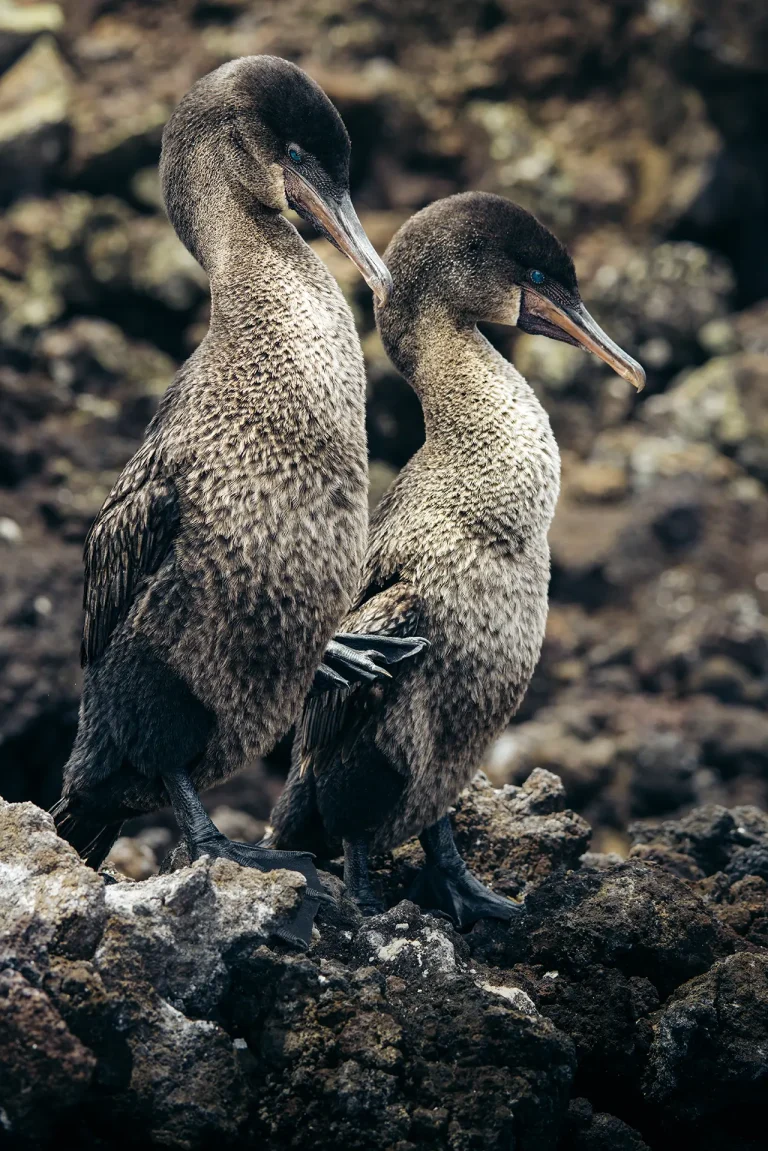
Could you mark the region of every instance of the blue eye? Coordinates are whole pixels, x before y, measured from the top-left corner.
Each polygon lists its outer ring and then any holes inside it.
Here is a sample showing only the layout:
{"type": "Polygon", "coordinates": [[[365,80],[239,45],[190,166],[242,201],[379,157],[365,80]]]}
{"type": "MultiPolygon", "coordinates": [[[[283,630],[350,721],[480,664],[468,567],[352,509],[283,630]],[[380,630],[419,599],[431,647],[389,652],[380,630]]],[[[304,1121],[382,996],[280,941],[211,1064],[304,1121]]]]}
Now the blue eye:
{"type": "Polygon", "coordinates": [[[288,148],[288,155],[290,160],[295,164],[300,164],[302,161],[302,155],[298,149],[292,146],[288,148]]]}
{"type": "Polygon", "coordinates": [[[544,273],[538,270],[531,270],[529,273],[529,279],[535,284],[539,285],[543,283],[546,278],[544,273]]]}

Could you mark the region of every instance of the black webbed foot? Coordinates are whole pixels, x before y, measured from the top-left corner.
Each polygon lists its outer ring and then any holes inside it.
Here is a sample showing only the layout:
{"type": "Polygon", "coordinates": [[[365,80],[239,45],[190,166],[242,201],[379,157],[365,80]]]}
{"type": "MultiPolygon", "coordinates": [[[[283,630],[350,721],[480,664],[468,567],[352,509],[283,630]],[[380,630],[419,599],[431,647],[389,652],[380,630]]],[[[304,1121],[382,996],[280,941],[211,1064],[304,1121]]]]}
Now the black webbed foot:
{"type": "Polygon", "coordinates": [[[418,655],[429,645],[429,641],[422,637],[400,637],[369,633],[337,633],[332,643],[338,643],[358,654],[365,654],[375,661],[391,666],[418,655]]]}
{"type": "Polygon", "coordinates": [[[277,850],[259,845],[242,843],[230,840],[221,833],[196,839],[192,858],[199,858],[206,854],[218,858],[230,859],[242,866],[255,868],[264,872],[282,869],[299,872],[305,877],[307,884],[306,896],[315,899],[319,902],[333,902],[332,898],[322,887],[312,854],[306,852],[277,850]]]}
{"type": "Polygon", "coordinates": [[[333,898],[323,889],[312,854],[296,851],[281,851],[256,845],[231,841],[221,834],[198,840],[195,846],[195,857],[198,858],[205,854],[230,859],[242,866],[255,868],[264,872],[283,869],[300,872],[305,878],[307,885],[300,907],[290,923],[273,931],[274,936],[293,946],[307,950],[311,942],[313,924],[320,904],[333,904],[333,898]]]}
{"type": "Polygon", "coordinates": [[[327,645],[322,662],[316,672],[310,691],[312,695],[321,694],[326,691],[347,688],[356,683],[372,683],[377,680],[391,678],[391,674],[386,668],[415,657],[428,645],[428,641],[420,637],[402,638],[371,634],[338,633],[327,645]]]}
{"type": "Polygon", "coordinates": [[[458,928],[467,929],[480,919],[493,918],[508,921],[516,917],[523,910],[520,904],[494,893],[477,879],[471,872],[457,850],[448,816],[444,816],[421,833],[420,840],[426,856],[426,864],[417,876],[407,895],[425,910],[439,911],[449,916],[458,928]]]}
{"type": "Polygon", "coordinates": [[[291,922],[285,926],[276,928],[273,932],[275,937],[292,946],[304,951],[308,950],[311,940],[314,921],[321,902],[317,899],[305,894],[299,909],[291,922]]]}
{"type": "Polygon", "coordinates": [[[495,893],[484,885],[463,864],[463,870],[455,869],[448,870],[435,863],[427,863],[417,876],[408,892],[408,898],[419,905],[423,910],[438,911],[448,916],[459,929],[469,929],[480,919],[493,918],[508,921],[519,915],[523,907],[513,901],[495,893]]]}
{"type": "Polygon", "coordinates": [[[163,780],[191,858],[195,860],[207,855],[217,858],[229,859],[241,866],[255,868],[263,872],[282,869],[297,871],[303,875],[307,885],[300,908],[289,925],[276,931],[275,935],[287,942],[306,949],[311,941],[313,919],[321,902],[333,902],[322,886],[311,854],[306,852],[277,850],[270,847],[232,841],[218,831],[205,810],[187,771],[177,768],[163,772],[163,780]]]}

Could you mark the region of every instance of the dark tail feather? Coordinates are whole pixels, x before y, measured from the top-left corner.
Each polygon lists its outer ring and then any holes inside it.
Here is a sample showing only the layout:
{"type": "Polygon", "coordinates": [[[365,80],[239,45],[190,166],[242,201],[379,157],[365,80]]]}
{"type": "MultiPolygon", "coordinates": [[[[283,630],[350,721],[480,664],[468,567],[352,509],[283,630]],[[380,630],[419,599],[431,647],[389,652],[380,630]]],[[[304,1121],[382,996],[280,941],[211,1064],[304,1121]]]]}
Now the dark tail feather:
{"type": "Polygon", "coordinates": [[[101,820],[74,811],[71,799],[63,796],[51,809],[58,835],[74,847],[85,863],[97,870],[103,862],[120,833],[123,820],[106,824],[101,820]]]}
{"type": "Polygon", "coordinates": [[[310,851],[321,859],[331,859],[341,854],[341,843],[334,843],[327,835],[316,802],[314,777],[310,770],[302,775],[300,765],[300,739],[297,735],[293,748],[291,769],[284,789],[270,817],[272,831],[269,837],[269,845],[277,849],[310,851]]]}

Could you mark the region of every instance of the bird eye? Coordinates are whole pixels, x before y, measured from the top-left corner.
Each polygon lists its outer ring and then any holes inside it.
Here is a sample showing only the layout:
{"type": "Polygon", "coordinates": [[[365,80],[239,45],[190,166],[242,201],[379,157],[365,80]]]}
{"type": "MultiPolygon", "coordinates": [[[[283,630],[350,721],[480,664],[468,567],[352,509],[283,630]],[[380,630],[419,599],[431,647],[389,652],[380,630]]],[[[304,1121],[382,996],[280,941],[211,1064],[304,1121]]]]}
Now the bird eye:
{"type": "Polygon", "coordinates": [[[531,282],[535,284],[540,285],[544,282],[546,278],[544,273],[538,270],[533,269],[529,273],[529,278],[531,282]]]}
{"type": "Polygon", "coordinates": [[[289,146],[287,150],[287,154],[292,163],[299,165],[301,163],[303,158],[301,152],[294,146],[289,146]]]}

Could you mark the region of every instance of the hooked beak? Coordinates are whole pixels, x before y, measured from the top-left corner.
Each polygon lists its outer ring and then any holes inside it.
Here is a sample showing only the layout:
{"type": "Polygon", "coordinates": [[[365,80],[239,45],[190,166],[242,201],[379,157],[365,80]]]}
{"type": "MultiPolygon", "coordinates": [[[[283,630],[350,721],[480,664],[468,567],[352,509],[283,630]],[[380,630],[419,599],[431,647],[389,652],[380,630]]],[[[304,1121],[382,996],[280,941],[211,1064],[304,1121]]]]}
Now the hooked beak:
{"type": "Polygon", "coordinates": [[[639,391],[644,387],[646,379],[645,372],[642,366],[612,341],[596,322],[581,302],[573,307],[561,307],[530,289],[524,288],[518,325],[522,330],[551,336],[582,347],[600,358],[612,368],[616,373],[629,382],[639,391]]]}
{"type": "Polygon", "coordinates": [[[373,247],[361,225],[347,192],[338,200],[322,196],[316,188],[295,171],[285,170],[286,197],[290,206],[311,223],[340,251],[354,263],[371,289],[380,305],[386,305],[391,292],[392,282],[389,271],[373,247]]]}

